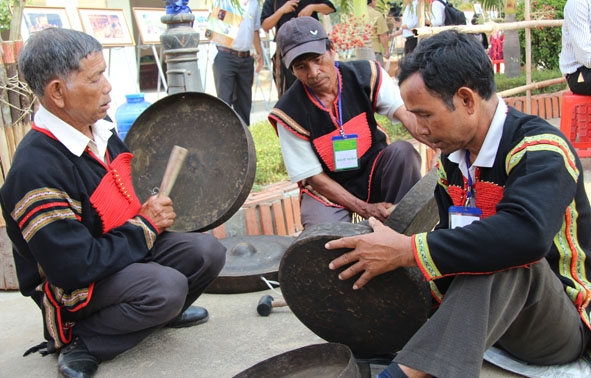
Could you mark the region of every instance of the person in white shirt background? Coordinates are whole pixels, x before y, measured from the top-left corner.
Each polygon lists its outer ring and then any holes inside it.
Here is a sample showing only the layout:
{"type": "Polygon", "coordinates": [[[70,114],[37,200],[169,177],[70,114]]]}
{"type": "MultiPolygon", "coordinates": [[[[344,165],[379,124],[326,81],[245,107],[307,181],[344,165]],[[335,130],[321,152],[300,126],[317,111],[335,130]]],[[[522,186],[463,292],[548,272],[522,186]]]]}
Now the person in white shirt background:
{"type": "Polygon", "coordinates": [[[417,10],[418,0],[406,0],[402,18],[402,23],[400,27],[393,35],[394,36],[402,35],[405,39],[404,50],[404,55],[411,53],[417,45],[418,40],[412,29],[418,27],[418,19],[417,10]]]}
{"type": "Polygon", "coordinates": [[[564,10],[564,21],[562,27],[562,48],[559,60],[560,70],[566,77],[569,88],[573,93],[583,95],[591,95],[591,0],[568,0],[565,5],[564,10]]]}

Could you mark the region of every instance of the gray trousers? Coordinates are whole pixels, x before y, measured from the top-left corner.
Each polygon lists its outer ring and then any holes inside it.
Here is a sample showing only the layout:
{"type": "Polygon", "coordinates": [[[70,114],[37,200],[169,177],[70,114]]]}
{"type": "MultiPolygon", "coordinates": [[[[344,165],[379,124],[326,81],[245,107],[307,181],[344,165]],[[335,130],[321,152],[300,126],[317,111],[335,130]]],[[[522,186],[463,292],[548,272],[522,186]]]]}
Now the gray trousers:
{"type": "Polygon", "coordinates": [[[152,261],[144,263],[135,263],[100,281],[96,282],[90,303],[83,309],[75,313],[75,317],[67,320],[77,321],[74,330],[84,342],[91,353],[101,360],[108,360],[134,346],[155,330],[177,316],[194,302],[218,275],[225,262],[225,247],[210,234],[190,233],[165,233],[160,234],[152,250],[152,261]]]}
{"type": "Polygon", "coordinates": [[[527,268],[518,268],[487,275],[457,275],[447,291],[441,305],[398,354],[394,361],[440,378],[479,377],[484,351],[495,344],[521,360],[532,364],[545,365],[559,364],[571,362],[581,356],[590,338],[590,332],[583,323],[575,307],[564,291],[563,285],[550,268],[545,259],[527,268]]]}
{"type": "MultiPolygon", "coordinates": [[[[421,159],[419,154],[409,142],[403,141],[396,141],[385,148],[377,159],[370,185],[370,203],[385,202],[397,204],[403,197],[421,177],[421,159]]],[[[304,227],[326,222],[351,222],[351,214],[347,209],[328,206],[303,192],[300,206],[301,222],[304,227]]]]}
{"type": "Polygon", "coordinates": [[[250,124],[250,115],[252,104],[252,89],[254,78],[254,58],[250,56],[248,57],[239,57],[223,51],[218,51],[213,63],[212,67],[217,96],[219,98],[232,107],[245,123],[248,127],[250,124]]]}

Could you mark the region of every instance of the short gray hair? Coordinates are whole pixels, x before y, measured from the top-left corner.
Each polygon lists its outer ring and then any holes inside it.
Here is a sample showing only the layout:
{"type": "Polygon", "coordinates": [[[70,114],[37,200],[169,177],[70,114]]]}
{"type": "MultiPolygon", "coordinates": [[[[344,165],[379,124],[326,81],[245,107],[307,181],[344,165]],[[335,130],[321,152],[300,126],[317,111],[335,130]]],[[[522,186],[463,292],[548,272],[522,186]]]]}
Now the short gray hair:
{"type": "Polygon", "coordinates": [[[34,33],[29,37],[19,55],[18,66],[20,72],[31,89],[39,98],[43,97],[45,86],[52,80],[57,78],[66,79],[70,73],[80,71],[80,60],[94,53],[101,52],[103,48],[99,41],[89,34],[74,30],[58,28],[48,28],[34,33]]]}

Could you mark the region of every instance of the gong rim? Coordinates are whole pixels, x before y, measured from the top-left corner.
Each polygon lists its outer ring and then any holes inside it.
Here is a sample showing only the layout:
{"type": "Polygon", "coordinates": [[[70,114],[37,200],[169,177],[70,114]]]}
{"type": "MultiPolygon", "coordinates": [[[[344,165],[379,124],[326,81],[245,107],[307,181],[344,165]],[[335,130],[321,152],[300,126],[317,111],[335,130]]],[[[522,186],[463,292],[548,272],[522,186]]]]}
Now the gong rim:
{"type": "Polygon", "coordinates": [[[234,376],[233,378],[259,378],[264,377],[287,378],[298,378],[321,377],[328,378],[332,377],[337,378],[360,378],[361,376],[355,359],[350,349],[345,345],[334,343],[325,343],[323,344],[313,344],[286,352],[275,356],[256,364],[234,376]]]}
{"type": "Polygon", "coordinates": [[[256,170],[256,154],[252,137],[248,128],[233,109],[224,102],[216,97],[200,92],[184,92],[169,95],[155,102],[143,111],[130,128],[126,136],[126,143],[134,155],[132,162],[132,178],[136,193],[142,203],[152,194],[152,190],[160,185],[170,152],[175,144],[188,149],[188,153],[174,186],[169,195],[172,199],[176,215],[175,223],[167,230],[177,232],[197,231],[202,232],[215,228],[230,219],[241,207],[251,191],[254,182],[256,170]]]}

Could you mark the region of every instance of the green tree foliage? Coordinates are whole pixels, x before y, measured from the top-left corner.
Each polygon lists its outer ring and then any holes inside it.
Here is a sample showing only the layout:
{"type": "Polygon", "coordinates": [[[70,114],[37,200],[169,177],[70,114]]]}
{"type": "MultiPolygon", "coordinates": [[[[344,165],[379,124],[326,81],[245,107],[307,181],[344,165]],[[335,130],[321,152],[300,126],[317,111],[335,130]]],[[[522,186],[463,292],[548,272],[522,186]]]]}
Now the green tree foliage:
{"type": "Polygon", "coordinates": [[[12,17],[12,15],[10,9],[10,5],[11,1],[9,0],[0,0],[0,32],[9,30],[12,17]]]}
{"type": "MultiPolygon", "coordinates": [[[[560,27],[547,27],[543,28],[531,28],[532,67],[547,70],[555,70],[559,68],[559,53],[561,50],[561,40],[562,32],[560,27]]],[[[531,5],[531,16],[532,20],[549,20],[553,19],[558,20],[563,19],[563,11],[566,0],[532,0],[531,5]]],[[[525,65],[525,29],[520,29],[519,36],[521,48],[521,63],[525,65]]],[[[517,19],[524,20],[524,5],[522,1],[518,6],[517,19]]]]}

